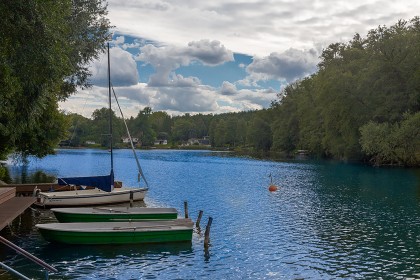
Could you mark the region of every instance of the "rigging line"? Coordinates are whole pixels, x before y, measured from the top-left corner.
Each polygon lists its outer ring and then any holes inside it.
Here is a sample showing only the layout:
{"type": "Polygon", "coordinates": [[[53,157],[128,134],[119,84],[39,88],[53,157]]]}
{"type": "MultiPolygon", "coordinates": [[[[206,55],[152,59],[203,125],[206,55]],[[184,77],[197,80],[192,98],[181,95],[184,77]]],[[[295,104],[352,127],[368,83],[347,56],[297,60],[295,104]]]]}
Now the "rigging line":
{"type": "Polygon", "coordinates": [[[139,172],[139,176],[138,180],[140,180],[140,176],[142,177],[148,189],[149,186],[148,183],[145,177],[141,167],[136,153],[134,147],[133,141],[126,122],[122,111],[117,98],[116,94],[112,85],[112,83],[111,82],[111,87],[117,104],[121,115],[125,125],[128,136],[130,140],[131,147],[136,160],[137,165],[139,172]]]}

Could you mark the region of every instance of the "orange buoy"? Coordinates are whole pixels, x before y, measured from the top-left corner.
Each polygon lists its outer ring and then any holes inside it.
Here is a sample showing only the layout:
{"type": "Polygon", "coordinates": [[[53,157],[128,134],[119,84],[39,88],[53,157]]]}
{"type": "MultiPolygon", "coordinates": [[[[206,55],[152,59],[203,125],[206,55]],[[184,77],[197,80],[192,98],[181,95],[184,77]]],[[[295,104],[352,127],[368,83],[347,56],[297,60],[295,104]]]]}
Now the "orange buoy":
{"type": "Polygon", "coordinates": [[[273,192],[278,190],[278,187],[274,185],[270,185],[268,189],[269,189],[270,192],[273,192]]]}

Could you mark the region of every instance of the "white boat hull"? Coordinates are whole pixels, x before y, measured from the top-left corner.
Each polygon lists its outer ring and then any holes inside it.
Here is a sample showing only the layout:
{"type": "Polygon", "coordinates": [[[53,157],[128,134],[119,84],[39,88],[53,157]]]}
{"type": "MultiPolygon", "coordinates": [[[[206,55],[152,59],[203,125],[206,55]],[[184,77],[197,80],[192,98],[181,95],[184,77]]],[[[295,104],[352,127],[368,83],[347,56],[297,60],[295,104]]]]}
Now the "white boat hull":
{"type": "Polygon", "coordinates": [[[82,206],[97,205],[112,204],[143,200],[148,189],[146,188],[126,188],[114,188],[114,190],[110,192],[106,192],[96,188],[92,189],[68,191],[46,192],[39,192],[37,195],[37,200],[34,205],[48,208],[53,207],[82,206]]]}

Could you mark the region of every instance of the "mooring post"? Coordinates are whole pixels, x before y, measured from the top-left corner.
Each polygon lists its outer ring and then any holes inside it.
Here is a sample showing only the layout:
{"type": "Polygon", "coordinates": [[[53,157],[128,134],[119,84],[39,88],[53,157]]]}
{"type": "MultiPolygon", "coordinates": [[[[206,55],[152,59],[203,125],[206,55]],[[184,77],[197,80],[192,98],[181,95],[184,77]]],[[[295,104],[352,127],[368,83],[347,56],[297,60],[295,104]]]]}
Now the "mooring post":
{"type": "Polygon", "coordinates": [[[213,218],[211,217],[210,216],[206,227],[205,233],[204,246],[206,248],[208,248],[209,244],[210,227],[211,227],[212,222],[213,218]]]}
{"type": "Polygon", "coordinates": [[[133,191],[130,191],[130,207],[133,207],[133,201],[134,197],[133,199],[134,194],[133,191]]]}
{"type": "Polygon", "coordinates": [[[184,201],[184,208],[185,218],[188,218],[189,217],[188,212],[188,202],[186,201],[184,201]]]}
{"type": "Polygon", "coordinates": [[[201,211],[200,209],[199,213],[196,223],[196,227],[199,227],[200,223],[203,213],[202,209],[201,211]]]}

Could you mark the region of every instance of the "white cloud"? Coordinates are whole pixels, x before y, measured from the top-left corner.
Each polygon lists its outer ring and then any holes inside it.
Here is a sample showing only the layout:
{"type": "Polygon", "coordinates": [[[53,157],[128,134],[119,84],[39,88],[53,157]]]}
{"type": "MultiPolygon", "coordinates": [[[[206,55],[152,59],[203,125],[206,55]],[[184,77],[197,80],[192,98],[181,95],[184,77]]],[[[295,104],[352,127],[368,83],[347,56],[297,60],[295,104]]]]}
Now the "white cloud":
{"type": "Polygon", "coordinates": [[[184,46],[186,42],[196,41],[204,38],[208,38],[222,42],[227,48],[235,52],[252,55],[267,56],[271,53],[281,53],[290,48],[303,49],[308,49],[318,44],[327,45],[334,42],[350,40],[355,33],[365,34],[371,29],[381,25],[392,25],[400,19],[410,19],[417,15],[420,8],[420,2],[416,0],[395,1],[389,0],[363,0],[346,1],[324,0],[317,1],[307,0],[298,1],[280,0],[256,0],[250,1],[246,0],[180,1],[149,0],[141,1],[131,0],[125,1],[109,0],[109,17],[119,32],[169,45],[184,46]]]}
{"type": "MultiPolygon", "coordinates": [[[[111,77],[112,84],[115,86],[127,86],[134,85],[138,83],[138,77],[137,66],[135,61],[130,53],[119,48],[111,48],[110,51],[111,77]]],[[[107,54],[103,54],[98,60],[93,62],[91,66],[91,70],[92,74],[91,81],[92,84],[98,86],[108,86],[108,79],[107,54]]]]}
{"type": "Polygon", "coordinates": [[[253,81],[268,80],[272,79],[281,81],[285,81],[289,83],[313,73],[317,70],[317,65],[319,61],[320,51],[313,49],[307,51],[303,51],[295,49],[289,49],[282,53],[273,53],[266,57],[262,58],[254,58],[253,62],[245,68],[249,74],[247,80],[253,81]]]}
{"type": "Polygon", "coordinates": [[[178,113],[183,113],[187,112],[194,113],[204,113],[213,112],[217,110],[217,102],[216,104],[217,97],[216,92],[211,89],[211,88],[203,86],[197,86],[199,87],[175,88],[169,87],[165,87],[159,88],[158,94],[155,97],[155,99],[152,104],[152,108],[155,110],[168,110],[172,112],[178,113]]]}
{"type": "Polygon", "coordinates": [[[186,86],[189,84],[193,85],[199,82],[196,78],[185,78],[181,76],[174,76],[172,72],[182,66],[187,66],[195,61],[212,66],[219,65],[233,60],[233,53],[227,49],[217,41],[202,40],[197,42],[190,42],[187,47],[165,46],[158,47],[151,44],[141,47],[141,52],[136,59],[144,62],[153,66],[156,72],[150,77],[149,86],[167,86],[171,85],[178,86],[182,85],[186,86]]]}
{"type": "Polygon", "coordinates": [[[275,99],[276,97],[276,93],[274,90],[258,89],[260,90],[241,89],[243,90],[239,90],[237,95],[232,98],[233,101],[240,104],[244,104],[241,106],[247,106],[247,108],[252,108],[252,110],[257,109],[261,109],[269,107],[271,101],[275,99]]]}
{"type": "Polygon", "coordinates": [[[220,93],[220,94],[225,95],[236,95],[238,93],[235,85],[229,82],[225,81],[224,81],[221,88],[220,93]]]}
{"type": "Polygon", "coordinates": [[[185,50],[185,54],[191,57],[196,59],[201,62],[205,65],[214,66],[222,64],[229,61],[233,61],[233,53],[225,48],[219,41],[202,40],[190,42],[185,50]]]}
{"type": "MultiPolygon", "coordinates": [[[[198,62],[212,66],[222,64],[227,61],[233,60],[233,53],[225,48],[220,42],[205,40],[192,42],[186,47],[164,46],[159,47],[150,44],[140,47],[141,51],[137,59],[153,66],[156,72],[151,75],[147,84],[138,83],[136,64],[130,53],[119,48],[112,48],[110,53],[111,61],[111,75],[115,91],[121,99],[120,103],[125,104],[128,115],[136,115],[139,109],[149,105],[155,110],[163,110],[176,114],[188,112],[193,113],[207,113],[216,112],[220,109],[217,103],[218,94],[217,90],[205,85],[196,77],[185,77],[174,72],[181,66],[187,66],[194,62],[198,62]]],[[[70,105],[63,103],[61,105],[72,111],[80,113],[81,97],[87,97],[91,95],[101,96],[90,106],[91,110],[106,106],[107,86],[107,64],[106,55],[92,65],[94,87],[88,90],[80,91],[77,97],[71,97],[68,101],[70,105]]],[[[124,37],[120,36],[113,43],[123,45],[125,41],[124,37]]]]}

